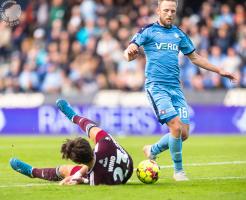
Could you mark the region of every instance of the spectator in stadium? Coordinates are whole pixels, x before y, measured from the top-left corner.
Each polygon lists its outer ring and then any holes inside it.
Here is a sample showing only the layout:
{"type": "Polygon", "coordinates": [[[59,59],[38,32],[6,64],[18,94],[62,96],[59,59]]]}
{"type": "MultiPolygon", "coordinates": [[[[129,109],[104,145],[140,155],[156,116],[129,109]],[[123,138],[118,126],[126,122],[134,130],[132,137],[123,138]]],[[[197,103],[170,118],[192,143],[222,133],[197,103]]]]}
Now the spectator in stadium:
{"type": "Polygon", "coordinates": [[[53,22],[54,21],[58,19],[60,19],[62,21],[65,15],[65,8],[63,0],[52,0],[50,12],[49,21],[50,26],[53,22]]]}
{"type": "Polygon", "coordinates": [[[4,22],[0,22],[0,29],[1,33],[0,44],[0,54],[4,56],[6,56],[8,51],[9,51],[10,47],[11,35],[11,30],[4,22]]]}
{"type": "Polygon", "coordinates": [[[221,11],[220,15],[219,15],[215,18],[214,25],[217,28],[219,28],[225,24],[228,24],[229,26],[233,26],[234,22],[233,21],[233,16],[231,12],[230,8],[228,4],[223,4],[221,7],[221,11]]]}
{"type": "Polygon", "coordinates": [[[8,93],[14,93],[20,91],[19,78],[20,71],[21,67],[21,63],[17,55],[15,55],[11,58],[11,62],[9,67],[3,79],[4,80],[5,92],[8,93]]]}
{"type": "Polygon", "coordinates": [[[60,69],[59,69],[57,64],[55,63],[50,63],[47,68],[47,73],[45,75],[43,82],[41,86],[41,90],[45,93],[57,93],[61,90],[62,86],[62,73],[60,69]]]}
{"type": "Polygon", "coordinates": [[[68,139],[61,147],[62,159],[69,159],[78,164],[79,165],[63,165],[56,168],[35,168],[15,158],[10,159],[10,164],[13,169],[22,174],[32,178],[38,178],[53,181],[58,181],[63,180],[59,183],[62,185],[70,185],[88,183],[91,185],[96,185],[103,184],[110,185],[125,184],[131,176],[133,172],[133,162],[131,157],[110,135],[100,128],[92,121],[84,117],[81,117],[77,115],[67,101],[60,99],[56,101],[58,107],[66,116],[70,120],[81,128],[95,145],[94,151],[91,147],[89,143],[86,139],[80,137],[72,140],[68,139]]]}
{"type": "Polygon", "coordinates": [[[29,92],[36,91],[38,89],[39,81],[37,73],[33,70],[35,70],[35,65],[32,63],[26,63],[25,62],[23,71],[20,73],[19,78],[19,84],[22,90],[25,91],[29,92]]]}
{"type": "Polygon", "coordinates": [[[157,11],[158,17],[158,21],[143,28],[134,36],[124,54],[128,62],[137,58],[140,46],[143,46],[147,60],[145,71],[146,79],[145,84],[145,88],[150,101],[156,113],[157,118],[161,124],[166,123],[170,130],[170,132],[162,137],[156,144],[150,145],[146,145],[143,150],[146,157],[150,159],[155,159],[158,154],[169,148],[174,165],[174,174],[173,178],[177,181],[185,181],[189,180],[184,171],[182,163],[182,140],[188,139],[189,129],[189,110],[183,93],[180,86],[179,74],[178,57],[179,50],[190,59],[192,63],[202,68],[216,73],[233,81],[237,80],[236,79],[235,75],[213,65],[205,58],[196,53],[195,48],[187,35],[173,24],[176,15],[177,5],[177,0],[158,0],[158,6],[157,11]]]}

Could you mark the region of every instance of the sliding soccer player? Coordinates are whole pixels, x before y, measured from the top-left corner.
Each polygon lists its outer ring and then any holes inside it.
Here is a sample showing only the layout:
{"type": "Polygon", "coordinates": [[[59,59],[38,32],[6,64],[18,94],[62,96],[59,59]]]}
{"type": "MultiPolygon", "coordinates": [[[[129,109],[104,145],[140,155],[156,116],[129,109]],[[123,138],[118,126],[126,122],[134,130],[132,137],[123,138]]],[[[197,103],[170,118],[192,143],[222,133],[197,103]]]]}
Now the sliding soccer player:
{"type": "Polygon", "coordinates": [[[58,108],[64,113],[66,117],[81,128],[93,142],[95,144],[94,151],[87,140],[83,138],[68,139],[61,147],[62,158],[71,160],[79,165],[65,165],[54,168],[36,168],[18,159],[14,158],[10,159],[10,164],[13,169],[22,174],[32,178],[38,178],[53,181],[61,181],[60,185],[71,185],[75,184],[88,183],[91,185],[97,185],[101,184],[110,185],[125,184],[131,176],[133,172],[133,162],[131,157],[124,148],[119,145],[110,135],[96,125],[95,123],[88,119],[77,115],[67,101],[60,99],[56,101],[58,108]]]}

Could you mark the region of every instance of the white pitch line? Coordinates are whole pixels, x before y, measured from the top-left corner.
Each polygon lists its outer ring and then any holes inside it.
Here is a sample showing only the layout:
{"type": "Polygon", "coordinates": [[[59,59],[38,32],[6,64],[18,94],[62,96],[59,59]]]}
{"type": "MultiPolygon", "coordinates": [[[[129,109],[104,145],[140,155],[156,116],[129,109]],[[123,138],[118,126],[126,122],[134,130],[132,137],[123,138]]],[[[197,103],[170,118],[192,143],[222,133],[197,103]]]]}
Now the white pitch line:
{"type": "MultiPolygon", "coordinates": [[[[183,166],[189,166],[187,167],[193,166],[191,167],[207,166],[222,165],[237,165],[246,164],[246,161],[226,161],[224,162],[217,162],[201,163],[197,163],[183,164],[183,166]]],[[[173,168],[173,165],[168,165],[164,166],[160,166],[161,169],[172,168],[173,168]]],[[[133,169],[136,170],[136,169],[137,168],[133,169]]]]}
{"type": "MultiPolygon", "coordinates": [[[[190,178],[190,181],[197,180],[238,180],[236,179],[240,180],[244,180],[245,179],[246,181],[246,176],[223,176],[221,177],[208,177],[194,178],[190,178]]],[[[139,183],[139,180],[135,179],[133,180],[131,179],[127,182],[134,183],[139,183]]],[[[157,180],[167,180],[164,178],[160,178],[157,180]]]]}
{"type": "Polygon", "coordinates": [[[50,183],[42,183],[44,184],[40,183],[36,183],[38,184],[32,183],[34,184],[21,184],[7,185],[0,185],[0,188],[4,188],[17,187],[26,187],[41,186],[55,185],[59,185],[57,184],[56,184],[52,183],[54,184],[50,183]]]}
{"type": "Polygon", "coordinates": [[[230,176],[226,177],[205,177],[190,179],[193,180],[226,180],[241,179],[246,179],[246,176],[230,176]]]}
{"type": "MultiPolygon", "coordinates": [[[[222,165],[235,165],[246,164],[246,161],[227,161],[223,162],[217,162],[201,163],[196,163],[184,164],[184,166],[195,166],[193,167],[202,166],[207,166],[222,165]]],[[[166,168],[171,168],[174,166],[172,165],[168,165],[166,166],[160,166],[161,169],[166,168]]]]}

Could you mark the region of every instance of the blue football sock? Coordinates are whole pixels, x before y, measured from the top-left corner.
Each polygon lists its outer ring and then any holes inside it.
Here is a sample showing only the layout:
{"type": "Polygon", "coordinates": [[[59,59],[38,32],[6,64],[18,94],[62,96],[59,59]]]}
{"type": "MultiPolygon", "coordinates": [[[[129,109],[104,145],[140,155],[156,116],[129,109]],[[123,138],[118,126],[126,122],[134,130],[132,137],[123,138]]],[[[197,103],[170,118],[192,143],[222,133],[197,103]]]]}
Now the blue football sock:
{"type": "Polygon", "coordinates": [[[181,137],[179,138],[174,138],[174,137],[170,135],[169,138],[169,147],[171,155],[174,165],[175,172],[178,172],[183,170],[182,163],[182,141],[181,137]]]}
{"type": "Polygon", "coordinates": [[[168,149],[169,147],[168,142],[169,144],[169,137],[170,133],[165,134],[157,143],[156,143],[152,145],[151,150],[151,154],[153,155],[157,155],[164,151],[168,149]]]}

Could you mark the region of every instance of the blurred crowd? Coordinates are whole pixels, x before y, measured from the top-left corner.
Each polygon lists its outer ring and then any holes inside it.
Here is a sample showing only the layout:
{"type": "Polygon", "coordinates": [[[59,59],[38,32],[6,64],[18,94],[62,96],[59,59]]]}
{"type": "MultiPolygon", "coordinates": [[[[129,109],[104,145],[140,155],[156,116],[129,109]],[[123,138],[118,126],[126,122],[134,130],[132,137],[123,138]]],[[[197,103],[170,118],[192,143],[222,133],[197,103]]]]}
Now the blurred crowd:
{"type": "MultiPolygon", "coordinates": [[[[157,20],[155,13],[156,5],[156,0],[102,0],[98,1],[88,0],[72,0],[68,1],[58,0],[39,0],[31,1],[23,11],[18,26],[10,27],[4,21],[0,22],[0,93],[27,92],[60,93],[67,95],[77,94],[78,92],[93,93],[101,89],[119,89],[133,91],[143,90],[145,57],[141,54],[136,60],[128,63],[123,59],[123,51],[127,46],[132,36],[142,27],[157,20]]],[[[225,88],[246,87],[246,17],[245,4],[223,4],[213,0],[207,0],[202,3],[200,9],[188,14],[182,14],[182,7],[179,11],[176,23],[180,28],[190,36],[198,52],[212,63],[218,66],[236,74],[239,82],[232,84],[229,80],[222,78],[216,74],[201,69],[193,65],[186,57],[180,54],[181,80],[184,87],[196,90],[225,88]]]]}

